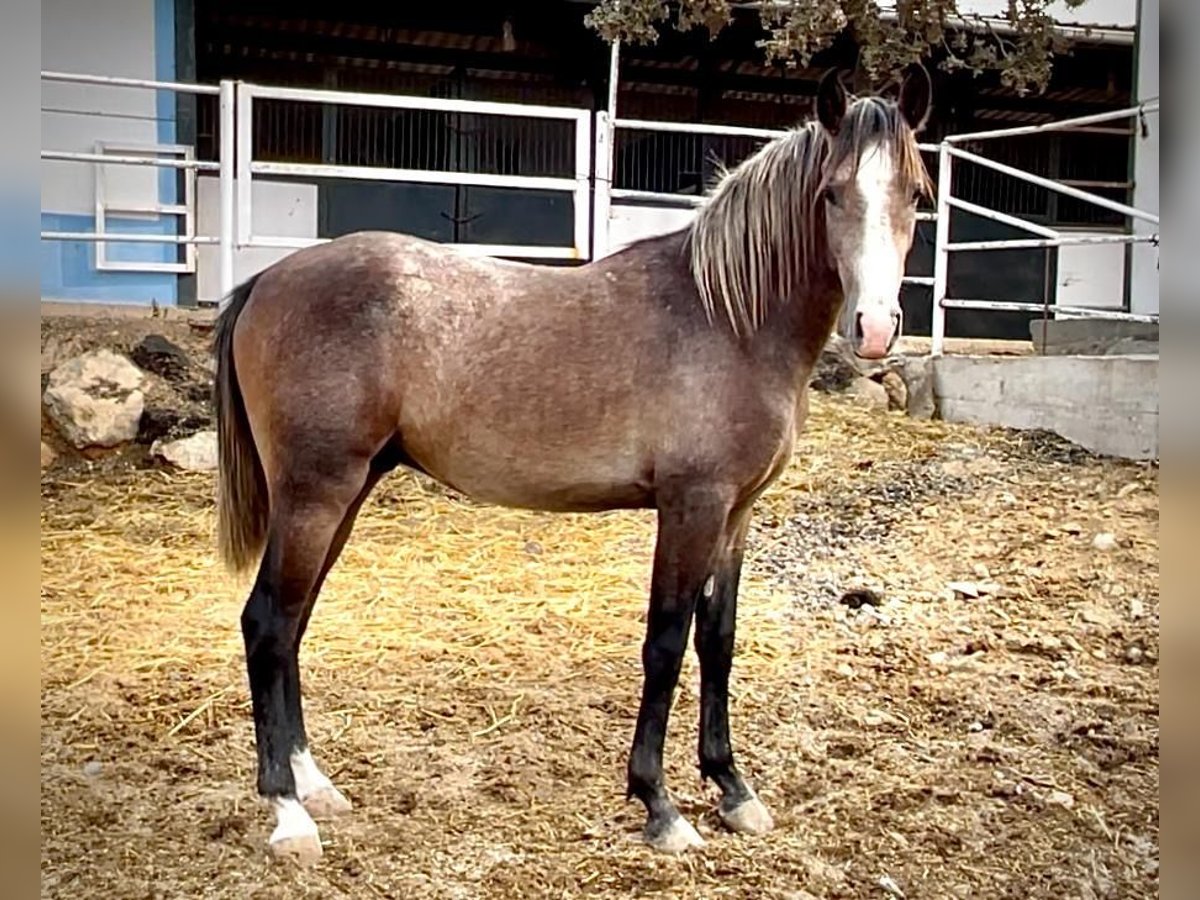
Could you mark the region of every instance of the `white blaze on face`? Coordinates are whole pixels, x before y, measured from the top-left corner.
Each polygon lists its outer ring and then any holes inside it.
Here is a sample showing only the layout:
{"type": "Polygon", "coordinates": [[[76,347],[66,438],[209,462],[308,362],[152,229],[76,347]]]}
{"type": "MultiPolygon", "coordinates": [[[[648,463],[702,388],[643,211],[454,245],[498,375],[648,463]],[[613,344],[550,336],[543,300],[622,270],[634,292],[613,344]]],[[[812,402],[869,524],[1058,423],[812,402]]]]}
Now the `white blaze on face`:
{"type": "Polygon", "coordinates": [[[863,357],[874,358],[885,356],[899,326],[899,295],[907,249],[903,238],[909,223],[898,221],[899,206],[895,194],[896,171],[890,155],[876,145],[867,149],[858,164],[853,181],[837,189],[837,206],[829,210],[830,240],[845,293],[847,336],[856,341],[857,352],[863,357]]]}

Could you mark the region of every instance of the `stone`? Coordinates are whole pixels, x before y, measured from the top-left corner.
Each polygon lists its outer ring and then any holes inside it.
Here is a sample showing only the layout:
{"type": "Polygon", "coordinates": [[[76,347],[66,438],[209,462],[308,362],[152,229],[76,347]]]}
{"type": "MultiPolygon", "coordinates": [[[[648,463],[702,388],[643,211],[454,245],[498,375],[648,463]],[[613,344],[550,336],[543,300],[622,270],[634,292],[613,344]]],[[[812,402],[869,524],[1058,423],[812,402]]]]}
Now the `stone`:
{"type": "Polygon", "coordinates": [[[862,374],[852,349],[847,341],[838,335],[833,335],[825,345],[815,365],[810,381],[811,387],[824,392],[839,392],[847,390],[862,374]]]}
{"type": "Polygon", "coordinates": [[[858,376],[848,387],[847,392],[855,401],[873,410],[886,411],[889,407],[889,400],[887,392],[883,385],[868,378],[858,376]]]}
{"type": "Polygon", "coordinates": [[[40,468],[43,470],[51,466],[57,457],[53,449],[42,440],[40,447],[40,468]]]}
{"type": "Polygon", "coordinates": [[[190,368],[190,363],[187,352],[160,334],[151,334],[144,337],[133,349],[130,354],[132,361],[142,369],[156,374],[172,382],[177,382],[185,379],[190,368]]]}
{"type": "Polygon", "coordinates": [[[1102,533],[1095,534],[1092,542],[1094,549],[1101,551],[1106,551],[1114,549],[1116,545],[1116,540],[1114,535],[1110,533],[1102,533]]]}
{"type": "Polygon", "coordinates": [[[900,357],[897,362],[895,370],[904,383],[906,392],[906,411],[909,417],[924,420],[932,419],[937,411],[934,392],[933,365],[931,357],[900,357]]]}
{"type": "Polygon", "coordinates": [[[47,414],[72,445],[79,449],[118,447],[136,438],[144,405],[143,384],[146,375],[127,359],[107,349],[99,349],[75,357],[56,367],[50,374],[43,399],[47,414]]]}
{"type": "Polygon", "coordinates": [[[908,397],[907,387],[903,379],[895,370],[883,372],[880,382],[884,388],[889,401],[889,409],[894,410],[907,411],[908,397]]]}
{"type": "Polygon", "coordinates": [[[217,433],[213,431],[202,431],[182,439],[169,442],[156,441],[151,449],[151,454],[182,470],[199,472],[216,470],[218,461],[217,433]]]}

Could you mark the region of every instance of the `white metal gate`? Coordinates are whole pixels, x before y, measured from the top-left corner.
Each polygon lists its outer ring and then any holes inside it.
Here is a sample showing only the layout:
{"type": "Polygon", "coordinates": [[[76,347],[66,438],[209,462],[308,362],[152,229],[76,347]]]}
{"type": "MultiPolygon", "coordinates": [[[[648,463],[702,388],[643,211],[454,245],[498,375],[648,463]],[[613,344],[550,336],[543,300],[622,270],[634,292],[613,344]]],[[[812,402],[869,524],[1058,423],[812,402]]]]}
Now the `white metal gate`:
{"type": "Polygon", "coordinates": [[[1047,295],[1040,303],[1008,302],[986,299],[955,298],[948,296],[949,254],[955,252],[1019,249],[1056,248],[1075,245],[1126,244],[1144,243],[1159,246],[1159,216],[1055,180],[1036,175],[963,149],[961,144],[1073,129],[1159,112],[1158,100],[1127,109],[1075,118],[1045,124],[947,136],[936,148],[938,155],[938,171],[935,254],[933,285],[932,353],[939,356],[944,350],[946,309],[967,308],[1024,312],[1041,312],[1047,316],[1157,322],[1158,314],[1138,314],[1122,311],[1058,305],[1047,295]],[[960,161],[985,167],[1017,179],[1154,225],[1156,230],[1148,235],[1132,229],[1129,233],[1109,235],[1079,235],[1033,222],[955,197],[952,192],[954,165],[960,161]],[[951,242],[949,233],[951,209],[957,209],[1031,233],[1034,238],[962,242],[951,242]]]}

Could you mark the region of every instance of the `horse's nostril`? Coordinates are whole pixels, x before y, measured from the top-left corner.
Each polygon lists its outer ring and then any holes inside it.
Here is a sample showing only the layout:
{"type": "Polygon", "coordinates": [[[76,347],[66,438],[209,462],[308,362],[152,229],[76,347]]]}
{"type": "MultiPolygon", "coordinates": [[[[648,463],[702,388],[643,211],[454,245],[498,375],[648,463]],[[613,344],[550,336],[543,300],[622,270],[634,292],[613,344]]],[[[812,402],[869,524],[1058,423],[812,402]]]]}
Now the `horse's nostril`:
{"type": "Polygon", "coordinates": [[[856,343],[861,343],[864,337],[862,325],[862,312],[855,315],[855,329],[854,336],[856,343]]]}

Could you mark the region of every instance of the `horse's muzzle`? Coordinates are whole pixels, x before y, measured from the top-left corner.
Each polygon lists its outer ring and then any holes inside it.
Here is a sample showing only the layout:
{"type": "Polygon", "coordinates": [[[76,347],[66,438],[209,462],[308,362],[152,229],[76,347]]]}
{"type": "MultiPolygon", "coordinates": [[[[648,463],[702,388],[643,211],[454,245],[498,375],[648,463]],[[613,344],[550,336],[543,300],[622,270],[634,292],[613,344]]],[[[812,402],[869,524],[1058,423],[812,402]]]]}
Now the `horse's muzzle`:
{"type": "Polygon", "coordinates": [[[899,334],[901,317],[899,312],[881,311],[879,312],[860,312],[856,314],[853,345],[855,353],[860,357],[866,359],[880,359],[886,357],[894,345],[899,334]]]}

